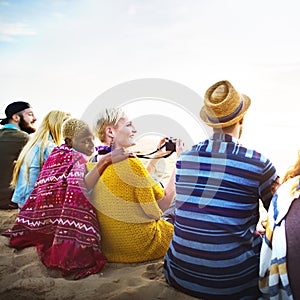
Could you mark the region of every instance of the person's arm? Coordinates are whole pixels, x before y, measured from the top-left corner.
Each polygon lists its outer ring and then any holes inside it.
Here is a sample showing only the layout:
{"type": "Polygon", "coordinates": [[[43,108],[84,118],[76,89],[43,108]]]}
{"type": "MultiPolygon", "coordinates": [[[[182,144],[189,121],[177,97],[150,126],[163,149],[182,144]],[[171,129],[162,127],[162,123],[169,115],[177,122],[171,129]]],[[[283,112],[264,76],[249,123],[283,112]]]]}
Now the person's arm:
{"type": "Polygon", "coordinates": [[[86,174],[84,179],[88,191],[92,189],[102,174],[106,167],[113,163],[116,163],[123,160],[127,158],[132,155],[130,153],[126,153],[124,149],[122,148],[118,148],[120,149],[115,149],[115,150],[102,156],[101,160],[97,163],[93,169],[86,174]]]}
{"type": "MultiPolygon", "coordinates": [[[[165,196],[161,199],[157,201],[159,206],[160,207],[162,211],[164,211],[169,208],[173,201],[175,197],[176,193],[175,183],[175,179],[176,169],[174,165],[174,167],[168,183],[167,184],[165,188],[165,196]]],[[[184,144],[181,139],[178,139],[176,142],[176,150],[177,158],[183,150],[184,144]]]]}
{"type": "Polygon", "coordinates": [[[171,176],[169,181],[164,190],[165,190],[165,194],[163,198],[157,201],[158,204],[161,210],[164,211],[169,208],[171,204],[174,199],[176,193],[175,190],[175,168],[174,168],[171,176]]]}
{"type": "Polygon", "coordinates": [[[276,173],[276,170],[272,163],[267,159],[266,163],[261,176],[262,180],[260,181],[259,188],[259,195],[265,209],[268,210],[272,197],[278,186],[276,186],[278,181],[277,180],[279,179],[276,173]]]}
{"type": "MultiPolygon", "coordinates": [[[[147,171],[151,174],[158,160],[156,159],[150,159],[150,160],[147,166],[147,171]]],[[[157,149],[160,149],[161,147],[165,142],[166,138],[162,138],[164,139],[161,139],[157,147],[157,149]]],[[[159,150],[155,153],[158,154],[160,154],[164,151],[160,150],[159,150]]]]}

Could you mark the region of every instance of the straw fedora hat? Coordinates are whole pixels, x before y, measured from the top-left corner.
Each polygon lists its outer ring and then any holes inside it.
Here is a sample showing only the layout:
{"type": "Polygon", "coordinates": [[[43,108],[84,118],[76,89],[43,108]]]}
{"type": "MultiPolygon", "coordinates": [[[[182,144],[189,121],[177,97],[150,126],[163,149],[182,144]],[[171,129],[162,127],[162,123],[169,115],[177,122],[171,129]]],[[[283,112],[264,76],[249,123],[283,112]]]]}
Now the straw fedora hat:
{"type": "Polygon", "coordinates": [[[204,98],[204,105],[200,111],[200,117],[207,125],[211,127],[218,128],[227,127],[236,123],[242,118],[248,109],[251,103],[251,101],[249,97],[243,94],[237,92],[229,81],[225,80],[216,83],[209,88],[206,92],[204,98]]]}

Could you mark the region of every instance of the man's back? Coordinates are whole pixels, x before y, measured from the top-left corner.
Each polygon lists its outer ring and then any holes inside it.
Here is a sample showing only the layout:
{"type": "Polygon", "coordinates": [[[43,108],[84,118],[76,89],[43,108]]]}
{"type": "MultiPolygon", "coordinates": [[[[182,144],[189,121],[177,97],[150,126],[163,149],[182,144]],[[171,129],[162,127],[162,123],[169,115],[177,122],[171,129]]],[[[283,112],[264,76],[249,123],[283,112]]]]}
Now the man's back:
{"type": "Polygon", "coordinates": [[[2,128],[0,131],[0,164],[1,168],[0,177],[0,209],[5,209],[9,208],[10,202],[13,192],[13,191],[10,187],[14,165],[14,163],[17,159],[20,152],[29,139],[29,135],[23,131],[10,128],[2,128]]]}
{"type": "Polygon", "coordinates": [[[271,189],[271,184],[276,177],[275,167],[259,153],[243,147],[230,135],[215,133],[213,138],[198,144],[190,151],[183,153],[177,164],[176,185],[176,217],[174,227],[174,236],[166,257],[167,265],[165,272],[167,280],[174,286],[190,294],[197,296],[201,295],[208,299],[212,294],[214,299],[223,298],[237,299],[248,294],[250,296],[255,295],[257,287],[258,262],[261,240],[260,236],[254,235],[259,216],[258,207],[260,198],[267,207],[272,196],[271,189]]]}

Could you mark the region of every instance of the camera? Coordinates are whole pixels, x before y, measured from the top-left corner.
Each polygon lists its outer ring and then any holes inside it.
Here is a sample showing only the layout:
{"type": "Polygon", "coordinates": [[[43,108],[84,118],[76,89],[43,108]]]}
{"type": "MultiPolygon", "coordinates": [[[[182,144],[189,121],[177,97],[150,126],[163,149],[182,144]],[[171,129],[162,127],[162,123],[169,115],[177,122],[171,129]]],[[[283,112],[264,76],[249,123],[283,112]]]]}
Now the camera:
{"type": "Polygon", "coordinates": [[[165,148],[166,146],[166,151],[168,151],[175,152],[176,150],[176,141],[177,139],[172,137],[168,137],[167,139],[166,137],[165,148]]]}

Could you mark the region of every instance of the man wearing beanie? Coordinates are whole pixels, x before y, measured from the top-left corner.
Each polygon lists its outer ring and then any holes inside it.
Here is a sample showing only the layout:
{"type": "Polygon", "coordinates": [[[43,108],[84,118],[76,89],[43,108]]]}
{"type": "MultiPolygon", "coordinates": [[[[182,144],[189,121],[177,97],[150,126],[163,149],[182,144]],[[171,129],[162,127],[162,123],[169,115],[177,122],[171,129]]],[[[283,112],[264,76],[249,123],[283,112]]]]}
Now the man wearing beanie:
{"type": "Polygon", "coordinates": [[[29,139],[29,134],[35,132],[34,122],[36,122],[36,118],[29,103],[21,101],[10,103],[6,108],[5,111],[6,118],[1,119],[0,124],[3,125],[0,131],[0,163],[1,167],[0,178],[0,209],[14,209],[18,206],[10,200],[14,191],[10,187],[14,164],[18,157],[20,152],[29,139]]]}
{"type": "Polygon", "coordinates": [[[276,182],[276,171],[272,163],[260,153],[242,146],[239,142],[243,126],[243,119],[251,103],[250,98],[243,94],[238,93],[229,81],[225,80],[212,85],[205,93],[204,104],[200,112],[200,117],[205,124],[213,128],[213,135],[208,139],[193,146],[191,150],[182,153],[176,165],[176,186],[174,234],[165,259],[164,270],[166,281],[174,287],[192,296],[207,299],[258,299],[259,295],[258,284],[259,257],[262,237],[257,233],[256,228],[259,218],[259,198],[268,209],[272,196],[272,187],[276,182]]]}

